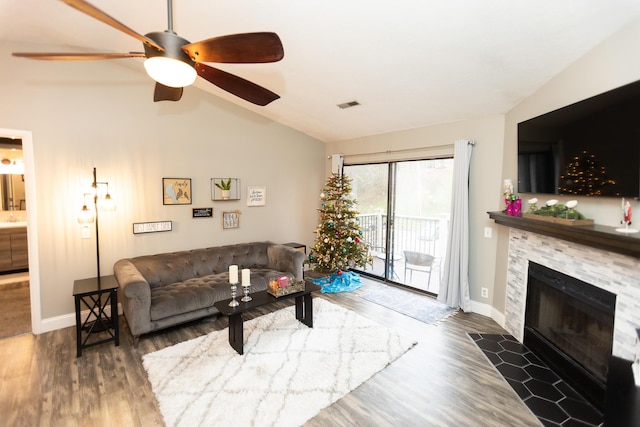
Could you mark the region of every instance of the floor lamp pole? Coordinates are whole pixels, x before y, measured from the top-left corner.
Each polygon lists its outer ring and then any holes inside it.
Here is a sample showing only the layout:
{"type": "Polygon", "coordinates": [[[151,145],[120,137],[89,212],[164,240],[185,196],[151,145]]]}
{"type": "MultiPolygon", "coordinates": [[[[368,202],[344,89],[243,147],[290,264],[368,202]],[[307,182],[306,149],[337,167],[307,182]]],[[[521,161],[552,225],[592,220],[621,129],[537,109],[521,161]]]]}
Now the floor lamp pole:
{"type": "Polygon", "coordinates": [[[99,223],[98,194],[97,177],[96,173],[96,169],[94,166],[93,171],[93,188],[95,192],[94,195],[95,220],[96,242],[96,250],[97,270],[97,274],[98,284],[100,284],[100,279],[101,275],[100,270],[100,262],[99,239],[99,226],[98,221],[99,223]]]}

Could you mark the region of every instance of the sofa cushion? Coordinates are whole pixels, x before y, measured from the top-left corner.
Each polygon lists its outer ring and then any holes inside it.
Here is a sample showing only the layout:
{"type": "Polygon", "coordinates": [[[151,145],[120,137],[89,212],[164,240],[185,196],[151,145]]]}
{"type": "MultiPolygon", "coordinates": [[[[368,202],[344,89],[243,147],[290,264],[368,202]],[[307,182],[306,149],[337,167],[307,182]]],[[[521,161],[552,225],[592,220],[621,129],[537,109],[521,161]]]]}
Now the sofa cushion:
{"type": "Polygon", "coordinates": [[[181,282],[156,287],[151,290],[151,310],[150,317],[152,321],[162,319],[179,314],[212,306],[213,303],[221,299],[227,290],[229,286],[226,275],[211,275],[200,278],[196,278],[181,282]]]}
{"type": "MultiPolygon", "coordinates": [[[[186,312],[193,311],[209,307],[219,300],[230,298],[230,285],[228,281],[228,273],[221,273],[198,278],[193,278],[185,281],[152,288],[151,293],[151,310],[150,317],[152,321],[159,320],[186,312]]],[[[285,273],[263,268],[253,268],[251,272],[251,293],[267,290],[268,279],[272,276],[276,276],[285,273]]],[[[238,285],[237,294],[239,298],[242,293],[242,286],[238,285]]]]}

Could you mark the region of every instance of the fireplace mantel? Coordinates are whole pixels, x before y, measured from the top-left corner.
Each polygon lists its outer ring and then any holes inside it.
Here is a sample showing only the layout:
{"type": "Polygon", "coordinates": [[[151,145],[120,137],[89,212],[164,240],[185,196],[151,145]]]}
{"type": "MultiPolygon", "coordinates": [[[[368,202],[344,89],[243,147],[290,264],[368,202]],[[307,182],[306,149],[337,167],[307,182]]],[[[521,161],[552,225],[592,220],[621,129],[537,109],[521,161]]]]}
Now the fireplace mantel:
{"type": "Polygon", "coordinates": [[[553,223],[530,218],[510,216],[503,212],[488,212],[489,216],[498,224],[556,238],[585,245],[599,249],[613,252],[637,258],[640,258],[640,233],[628,234],[616,232],[614,227],[598,225],[573,226],[553,223]]]}

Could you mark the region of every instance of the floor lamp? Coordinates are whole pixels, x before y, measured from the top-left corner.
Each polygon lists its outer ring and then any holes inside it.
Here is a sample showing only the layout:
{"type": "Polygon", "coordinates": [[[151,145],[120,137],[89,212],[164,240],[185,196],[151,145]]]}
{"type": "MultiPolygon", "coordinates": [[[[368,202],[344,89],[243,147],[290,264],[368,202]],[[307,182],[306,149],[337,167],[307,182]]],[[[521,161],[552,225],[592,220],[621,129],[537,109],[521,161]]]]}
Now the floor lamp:
{"type": "Polygon", "coordinates": [[[84,224],[95,223],[96,243],[97,280],[99,284],[101,275],[100,270],[99,230],[99,210],[108,211],[113,211],[115,208],[115,203],[110,194],[109,195],[108,182],[97,182],[97,176],[96,169],[94,166],[93,171],[93,175],[92,192],[83,194],[85,198],[89,195],[93,195],[94,210],[89,209],[86,203],[86,199],[78,217],[78,222],[84,224]],[[100,186],[105,186],[106,189],[103,196],[100,193],[100,186]]]}

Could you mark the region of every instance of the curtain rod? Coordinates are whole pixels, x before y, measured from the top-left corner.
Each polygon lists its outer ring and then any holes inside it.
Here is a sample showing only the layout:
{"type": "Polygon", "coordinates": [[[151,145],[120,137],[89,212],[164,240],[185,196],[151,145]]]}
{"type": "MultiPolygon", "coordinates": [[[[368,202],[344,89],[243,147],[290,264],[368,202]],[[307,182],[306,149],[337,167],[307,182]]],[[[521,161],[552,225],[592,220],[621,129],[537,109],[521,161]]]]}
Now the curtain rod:
{"type": "MultiPolygon", "coordinates": [[[[353,154],[344,154],[344,157],[375,155],[385,154],[402,153],[421,151],[428,150],[434,150],[444,148],[448,148],[453,147],[454,144],[444,144],[442,145],[434,146],[418,148],[414,148],[394,150],[388,150],[384,151],[363,153],[353,154]]],[[[474,141],[468,141],[468,145],[474,145],[477,143],[474,141]]],[[[327,156],[328,160],[332,156],[327,156]]]]}

